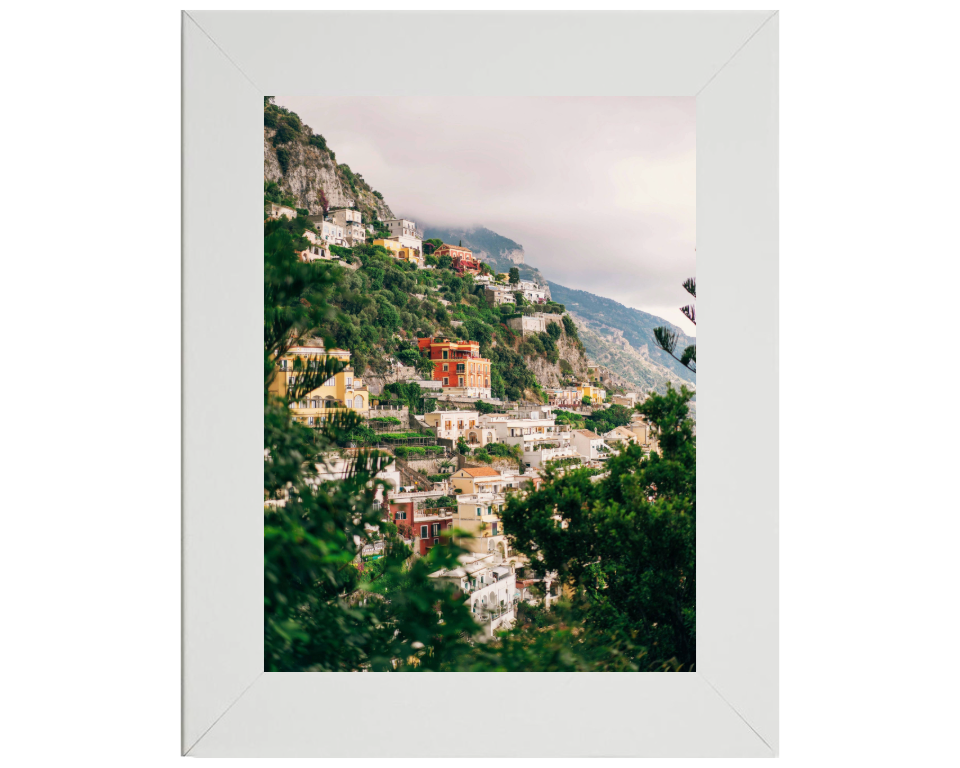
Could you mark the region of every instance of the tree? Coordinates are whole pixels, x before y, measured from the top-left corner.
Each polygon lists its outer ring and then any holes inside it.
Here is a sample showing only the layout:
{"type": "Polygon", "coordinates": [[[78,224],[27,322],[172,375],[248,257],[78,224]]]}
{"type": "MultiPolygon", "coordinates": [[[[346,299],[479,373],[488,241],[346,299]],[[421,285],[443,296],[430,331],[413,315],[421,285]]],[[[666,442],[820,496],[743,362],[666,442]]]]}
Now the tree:
{"type": "Polygon", "coordinates": [[[592,402],[592,397],[588,395],[583,397],[581,401],[583,405],[590,405],[592,402]]]}
{"type": "Polygon", "coordinates": [[[520,275],[518,267],[511,267],[509,271],[509,282],[512,284],[518,284],[520,281],[520,275]]]}
{"type": "Polygon", "coordinates": [[[695,615],[696,443],[687,405],[693,393],[684,387],[678,391],[669,386],[666,395],[652,395],[640,409],[660,438],[660,452],[644,456],[640,447],[632,445],[607,461],[608,476],[594,483],[590,470],[570,470],[562,474],[547,468],[541,488],[525,497],[510,498],[500,516],[514,548],[528,558],[535,572],[557,571],[559,578],[573,590],[575,618],[610,646],[620,637],[629,637],[632,643],[647,649],[645,658],[655,665],[692,670],[696,664],[695,615]]]}
{"type": "Polygon", "coordinates": [[[341,270],[325,263],[301,263],[290,231],[273,219],[264,224],[264,668],[268,671],[435,669],[451,664],[469,647],[460,635],[470,636],[478,629],[461,597],[428,576],[440,568],[455,567],[460,549],[452,545],[433,547],[428,555],[407,566],[410,551],[375,503],[377,490],[384,485],[376,475],[390,459],[374,451],[359,450],[342,481],[317,482],[317,466],[360,425],[358,416],[345,410],[315,429],[296,422],[288,405],[345,367],[333,358],[307,365],[295,360],[296,384],[284,397],[274,394],[270,385],[277,374],[277,359],[304,338],[315,336],[332,313],[331,294],[341,270]],[[381,558],[374,562],[363,561],[363,547],[376,542],[382,543],[381,558]]]}
{"type": "MultiPolygon", "coordinates": [[[[665,327],[658,327],[653,330],[654,338],[658,346],[691,371],[696,372],[696,345],[690,345],[685,348],[679,357],[675,354],[680,335],[676,330],[665,327]]],[[[679,309],[694,325],[696,325],[695,305],[687,305],[679,309]]],[[[696,294],[696,283],[695,278],[689,278],[683,282],[684,289],[695,298],[696,294]]]]}
{"type": "Polygon", "coordinates": [[[460,453],[465,455],[469,454],[471,449],[466,441],[463,436],[459,436],[457,440],[457,449],[460,453]]]}

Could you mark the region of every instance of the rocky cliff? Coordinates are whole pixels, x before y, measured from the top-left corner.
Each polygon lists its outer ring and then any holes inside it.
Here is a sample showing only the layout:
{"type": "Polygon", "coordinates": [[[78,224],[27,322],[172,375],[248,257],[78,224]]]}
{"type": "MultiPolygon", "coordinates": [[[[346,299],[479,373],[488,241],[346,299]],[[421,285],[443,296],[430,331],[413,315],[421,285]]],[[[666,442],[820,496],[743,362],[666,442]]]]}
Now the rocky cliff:
{"type": "Polygon", "coordinates": [[[526,364],[535,375],[540,385],[546,388],[560,387],[567,383],[576,381],[581,383],[588,380],[587,369],[587,360],[580,348],[564,334],[557,342],[557,348],[559,355],[558,363],[550,363],[545,357],[524,355],[526,364]],[[566,361],[570,366],[572,373],[565,375],[561,370],[561,360],[566,361]]]}
{"type": "Polygon", "coordinates": [[[360,210],[366,223],[381,219],[395,218],[390,208],[360,175],[355,173],[345,164],[337,165],[335,153],[327,145],[324,138],[302,123],[296,115],[271,103],[266,103],[264,110],[265,117],[264,136],[264,180],[278,184],[283,192],[297,199],[300,207],[309,210],[311,214],[323,213],[322,197],[325,196],[328,208],[351,207],[360,210]]]}

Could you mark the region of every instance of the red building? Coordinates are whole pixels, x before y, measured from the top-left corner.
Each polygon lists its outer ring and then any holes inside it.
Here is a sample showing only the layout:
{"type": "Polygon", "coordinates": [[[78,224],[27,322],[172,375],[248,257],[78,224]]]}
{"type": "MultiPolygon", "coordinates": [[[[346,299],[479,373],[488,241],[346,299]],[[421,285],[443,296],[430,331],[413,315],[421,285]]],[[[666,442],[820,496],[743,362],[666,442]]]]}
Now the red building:
{"type": "Polygon", "coordinates": [[[395,523],[404,538],[414,540],[416,548],[420,555],[426,555],[432,547],[442,542],[445,532],[452,530],[456,508],[440,508],[416,510],[414,500],[389,503],[389,516],[395,523]]]}
{"type": "Polygon", "coordinates": [[[441,381],[443,387],[471,388],[481,390],[478,396],[490,396],[491,361],[480,356],[478,341],[451,341],[445,338],[420,338],[418,344],[421,350],[428,349],[430,359],[434,361],[433,380],[441,381]]]}
{"type": "Polygon", "coordinates": [[[474,257],[470,249],[460,246],[454,246],[447,244],[443,244],[434,251],[434,256],[439,257],[445,255],[450,256],[452,260],[452,268],[461,275],[465,273],[479,274],[481,269],[481,262],[474,257]]]}

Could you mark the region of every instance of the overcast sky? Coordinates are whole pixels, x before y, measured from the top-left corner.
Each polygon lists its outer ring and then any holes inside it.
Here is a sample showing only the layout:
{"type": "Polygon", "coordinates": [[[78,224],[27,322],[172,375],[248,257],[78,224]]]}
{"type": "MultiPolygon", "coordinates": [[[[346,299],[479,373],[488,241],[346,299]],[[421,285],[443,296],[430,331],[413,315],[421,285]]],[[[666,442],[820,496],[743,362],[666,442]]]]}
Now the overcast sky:
{"type": "Polygon", "coordinates": [[[523,245],[527,262],[540,269],[548,280],[601,295],[663,317],[695,336],[695,328],[677,309],[689,300],[680,283],[695,272],[695,99],[598,98],[394,97],[276,97],[276,102],[299,114],[305,123],[325,137],[340,163],[346,163],[384,197],[396,215],[443,226],[484,226],[523,245]]]}

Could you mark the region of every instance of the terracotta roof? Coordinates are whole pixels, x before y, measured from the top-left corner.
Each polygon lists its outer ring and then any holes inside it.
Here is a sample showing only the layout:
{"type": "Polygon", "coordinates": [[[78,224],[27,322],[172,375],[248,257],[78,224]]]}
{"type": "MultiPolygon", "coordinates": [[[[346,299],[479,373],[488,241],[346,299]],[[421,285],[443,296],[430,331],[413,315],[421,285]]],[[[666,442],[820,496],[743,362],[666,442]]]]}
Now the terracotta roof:
{"type": "Polygon", "coordinates": [[[589,439],[601,439],[599,435],[589,430],[585,429],[580,429],[575,431],[589,439]]]}
{"type": "Polygon", "coordinates": [[[483,467],[485,468],[465,468],[461,471],[472,477],[476,477],[499,476],[500,473],[495,469],[483,467]]]}

